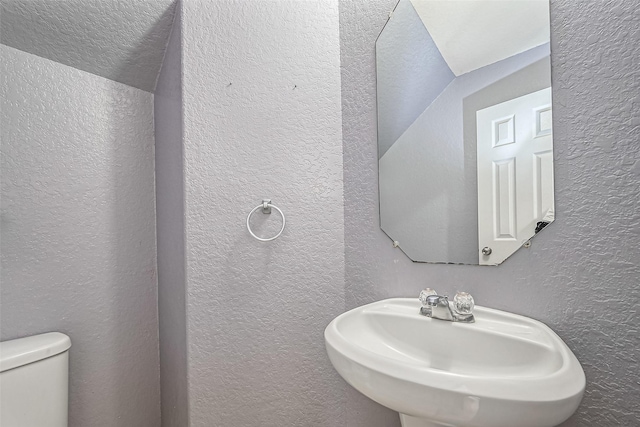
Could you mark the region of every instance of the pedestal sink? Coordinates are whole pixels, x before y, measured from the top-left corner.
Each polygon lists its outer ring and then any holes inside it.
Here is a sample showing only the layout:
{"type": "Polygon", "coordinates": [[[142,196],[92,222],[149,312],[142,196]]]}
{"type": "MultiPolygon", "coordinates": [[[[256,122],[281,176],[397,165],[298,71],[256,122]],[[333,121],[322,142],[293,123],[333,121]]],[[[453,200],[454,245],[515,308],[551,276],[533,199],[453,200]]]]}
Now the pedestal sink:
{"type": "Polygon", "coordinates": [[[326,349],[333,366],[350,385],[373,400],[400,413],[402,427],[553,427],[567,419],[579,406],[585,387],[585,376],[580,364],[566,344],[546,325],[530,318],[502,311],[475,306],[475,323],[463,324],[428,318],[419,314],[420,304],[416,299],[397,298],[380,301],[351,310],[335,318],[325,330],[326,349]]]}

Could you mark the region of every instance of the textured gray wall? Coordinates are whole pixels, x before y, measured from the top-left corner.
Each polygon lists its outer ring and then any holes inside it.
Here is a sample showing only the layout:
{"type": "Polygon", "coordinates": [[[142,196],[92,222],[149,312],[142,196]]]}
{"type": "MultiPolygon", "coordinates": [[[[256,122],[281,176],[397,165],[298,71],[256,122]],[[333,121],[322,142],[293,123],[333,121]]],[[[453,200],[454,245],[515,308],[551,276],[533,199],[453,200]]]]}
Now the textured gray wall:
{"type": "Polygon", "coordinates": [[[171,28],[176,0],[1,0],[0,5],[0,39],[3,44],[82,70],[150,92],[154,90],[171,28]]]}
{"type": "MultiPolygon", "coordinates": [[[[637,368],[640,357],[640,331],[636,320],[640,299],[640,163],[639,78],[637,65],[640,57],[640,15],[634,1],[552,1],[552,79],[554,86],[554,129],[557,219],[551,227],[535,239],[531,249],[521,250],[498,267],[414,264],[391,246],[391,241],[380,231],[377,204],[377,175],[374,42],[395,0],[341,0],[340,9],[344,151],[346,272],[345,291],[348,308],[386,297],[414,296],[427,285],[450,295],[458,289],[471,291],[479,304],[530,316],[549,324],[568,344],[584,366],[588,384],[582,405],[565,426],[635,426],[640,424],[640,374],[637,368]]],[[[388,427],[399,424],[394,414],[349,389],[346,426],[388,427]]]]}
{"type": "Polygon", "coordinates": [[[383,156],[386,152],[455,77],[441,54],[411,2],[408,0],[399,2],[393,12],[393,18],[388,21],[383,32],[376,42],[376,46],[378,90],[378,112],[379,122],[378,127],[379,137],[378,141],[379,157],[383,156]]]}
{"type": "MultiPolygon", "coordinates": [[[[329,362],[324,346],[323,331],[327,324],[344,309],[344,252],[342,156],[338,0],[302,1],[227,1],[183,0],[183,64],[185,192],[190,417],[192,426],[262,426],[282,427],[343,426],[345,385],[329,362]],[[246,215],[267,196],[287,216],[287,227],[279,239],[267,243],[254,240],[245,229],[246,215]]],[[[281,225],[277,211],[268,216],[256,212],[253,225],[265,236],[281,225]]]]}
{"type": "Polygon", "coordinates": [[[157,85],[154,99],[156,186],[156,210],[158,266],[159,345],[160,351],[161,395],[162,427],[184,427],[188,425],[187,381],[186,302],[184,235],[184,203],[182,127],[181,25],[180,14],[178,9],[157,85]]]}
{"type": "Polygon", "coordinates": [[[160,421],[158,357],[154,196],[153,96],[145,92],[4,46],[0,46],[2,170],[1,231],[1,340],[10,339],[50,331],[61,331],[71,336],[70,365],[70,427],[103,426],[158,426],[160,421]]]}

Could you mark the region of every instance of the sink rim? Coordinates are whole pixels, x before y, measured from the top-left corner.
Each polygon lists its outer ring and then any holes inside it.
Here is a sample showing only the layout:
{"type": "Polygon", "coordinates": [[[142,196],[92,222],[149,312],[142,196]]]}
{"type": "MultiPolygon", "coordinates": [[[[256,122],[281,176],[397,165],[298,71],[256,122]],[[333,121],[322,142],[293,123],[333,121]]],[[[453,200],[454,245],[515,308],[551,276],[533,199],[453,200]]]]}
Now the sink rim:
{"type": "MultiPolygon", "coordinates": [[[[534,345],[544,346],[560,354],[561,364],[557,370],[535,376],[517,377],[488,375],[479,376],[418,366],[401,362],[350,342],[338,329],[339,325],[361,312],[382,313],[385,307],[384,315],[403,316],[410,317],[422,322],[444,322],[440,320],[427,318],[418,313],[420,305],[416,298],[390,298],[355,308],[339,315],[325,328],[325,342],[327,347],[351,362],[376,372],[411,384],[445,392],[511,401],[534,402],[553,402],[574,398],[584,392],[586,381],[581,365],[566,344],[553,330],[543,323],[534,319],[508,312],[479,306],[475,308],[476,323],[469,324],[457,323],[449,324],[451,328],[480,328],[492,322],[496,325],[509,323],[527,326],[543,333],[550,340],[549,345],[533,340],[534,345]]],[[[510,339],[524,339],[517,336],[507,334],[510,339]]],[[[506,334],[506,332],[497,332],[496,334],[506,334]]]]}

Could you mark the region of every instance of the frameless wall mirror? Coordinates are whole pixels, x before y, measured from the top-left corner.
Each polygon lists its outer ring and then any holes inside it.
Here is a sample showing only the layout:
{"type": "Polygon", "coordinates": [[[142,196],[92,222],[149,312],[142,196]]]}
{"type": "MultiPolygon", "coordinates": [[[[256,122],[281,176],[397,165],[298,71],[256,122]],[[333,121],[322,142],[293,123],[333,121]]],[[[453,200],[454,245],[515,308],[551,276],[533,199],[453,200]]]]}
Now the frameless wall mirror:
{"type": "Polygon", "coordinates": [[[381,228],[412,260],[420,262],[492,265],[500,264],[554,219],[552,118],[551,112],[549,0],[400,0],[376,42],[380,208],[381,228]]]}

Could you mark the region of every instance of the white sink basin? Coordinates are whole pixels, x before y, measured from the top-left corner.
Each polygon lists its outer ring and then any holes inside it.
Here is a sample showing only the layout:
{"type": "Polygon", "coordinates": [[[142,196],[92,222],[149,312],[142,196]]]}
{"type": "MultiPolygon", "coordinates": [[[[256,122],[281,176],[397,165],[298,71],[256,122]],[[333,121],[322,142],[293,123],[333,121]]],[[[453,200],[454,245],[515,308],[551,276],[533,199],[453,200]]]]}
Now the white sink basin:
{"type": "Polygon", "coordinates": [[[335,318],[325,330],[326,349],[334,367],[349,384],[376,402],[399,412],[404,427],[446,426],[469,427],[551,427],[560,424],[574,412],[581,401],[585,386],[585,375],[577,359],[563,341],[547,326],[533,319],[497,310],[476,306],[474,312],[476,323],[456,323],[429,318],[419,314],[420,302],[416,299],[398,299],[380,301],[354,309],[335,318]]]}

